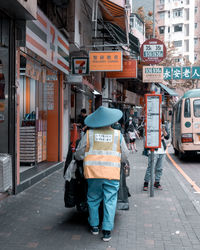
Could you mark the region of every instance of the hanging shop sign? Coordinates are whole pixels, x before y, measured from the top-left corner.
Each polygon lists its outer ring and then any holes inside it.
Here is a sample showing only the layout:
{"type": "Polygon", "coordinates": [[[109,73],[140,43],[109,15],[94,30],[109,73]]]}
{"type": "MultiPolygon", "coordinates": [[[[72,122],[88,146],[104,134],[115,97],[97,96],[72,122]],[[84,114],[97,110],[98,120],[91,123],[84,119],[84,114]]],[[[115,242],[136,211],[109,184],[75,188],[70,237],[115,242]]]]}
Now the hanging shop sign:
{"type": "Polygon", "coordinates": [[[89,58],[87,57],[72,57],[72,74],[87,75],[89,74],[89,58]]]}
{"type": "Polygon", "coordinates": [[[37,9],[37,20],[31,21],[26,21],[26,47],[31,50],[45,60],[66,74],[70,73],[69,72],[69,43],[65,38],[56,28],[50,21],[43,13],[40,9],[37,9]]]}
{"type": "Polygon", "coordinates": [[[193,79],[200,79],[200,68],[199,66],[196,66],[192,67],[164,67],[163,74],[164,81],[165,80],[179,80],[184,79],[182,80],[193,79]]]}
{"type": "Polygon", "coordinates": [[[137,78],[137,60],[126,60],[128,61],[123,61],[123,71],[119,72],[107,72],[106,75],[107,78],[123,78],[121,79],[130,78],[137,78]]]}
{"type": "Polygon", "coordinates": [[[143,66],[143,82],[162,82],[163,80],[163,66],[143,66]]]}
{"type": "Polygon", "coordinates": [[[89,56],[89,70],[92,71],[122,71],[123,69],[123,64],[122,51],[90,51],[89,56]]]}
{"type": "Polygon", "coordinates": [[[165,44],[161,41],[157,39],[154,38],[146,40],[143,44],[142,44],[140,52],[140,57],[141,55],[142,60],[150,64],[157,64],[161,62],[166,56],[166,49],[165,44]]]}
{"type": "Polygon", "coordinates": [[[160,148],[161,146],[161,118],[160,120],[161,115],[161,111],[162,95],[154,94],[145,94],[145,108],[146,106],[145,115],[145,141],[145,148],[160,148]]]}

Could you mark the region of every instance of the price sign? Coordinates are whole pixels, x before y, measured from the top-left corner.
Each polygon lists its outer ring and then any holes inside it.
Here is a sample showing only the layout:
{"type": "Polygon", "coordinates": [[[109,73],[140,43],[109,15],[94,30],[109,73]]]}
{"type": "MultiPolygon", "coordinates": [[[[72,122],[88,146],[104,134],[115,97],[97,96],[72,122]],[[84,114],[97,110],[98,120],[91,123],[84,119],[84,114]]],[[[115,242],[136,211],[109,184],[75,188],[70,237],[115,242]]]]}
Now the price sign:
{"type": "Polygon", "coordinates": [[[157,64],[163,60],[166,56],[166,49],[165,44],[161,41],[157,39],[149,39],[144,42],[141,47],[141,51],[140,53],[142,60],[150,64],[157,64]]]}
{"type": "Polygon", "coordinates": [[[145,96],[146,108],[145,119],[146,117],[145,128],[145,136],[146,134],[145,143],[145,147],[148,148],[157,148],[161,147],[161,127],[160,112],[160,108],[162,100],[162,99],[161,95],[150,94],[146,94],[145,96]]]}

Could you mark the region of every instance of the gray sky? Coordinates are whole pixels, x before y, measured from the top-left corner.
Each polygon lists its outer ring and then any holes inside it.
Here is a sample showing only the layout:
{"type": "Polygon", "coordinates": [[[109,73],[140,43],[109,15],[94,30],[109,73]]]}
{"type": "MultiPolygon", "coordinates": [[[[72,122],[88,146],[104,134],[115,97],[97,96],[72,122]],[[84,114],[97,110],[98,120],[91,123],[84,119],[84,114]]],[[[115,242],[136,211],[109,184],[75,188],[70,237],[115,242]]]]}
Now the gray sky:
{"type": "Polygon", "coordinates": [[[152,12],[153,10],[153,0],[132,0],[133,4],[133,12],[137,11],[138,8],[142,6],[144,7],[146,15],[149,13],[147,12],[151,10],[152,12]]]}

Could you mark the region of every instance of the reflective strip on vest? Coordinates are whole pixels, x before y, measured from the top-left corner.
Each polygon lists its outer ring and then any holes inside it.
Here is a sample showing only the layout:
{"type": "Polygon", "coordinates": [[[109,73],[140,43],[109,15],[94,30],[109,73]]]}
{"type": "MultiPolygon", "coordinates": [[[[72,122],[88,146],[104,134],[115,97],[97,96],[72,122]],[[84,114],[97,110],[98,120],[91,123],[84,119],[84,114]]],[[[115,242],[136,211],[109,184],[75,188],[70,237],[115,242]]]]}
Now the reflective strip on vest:
{"type": "Polygon", "coordinates": [[[119,180],[120,178],[121,155],[120,144],[120,131],[111,129],[105,130],[101,130],[96,129],[88,131],[88,139],[86,149],[89,143],[89,150],[85,152],[84,165],[84,172],[85,178],[91,178],[112,179],[119,180]]]}

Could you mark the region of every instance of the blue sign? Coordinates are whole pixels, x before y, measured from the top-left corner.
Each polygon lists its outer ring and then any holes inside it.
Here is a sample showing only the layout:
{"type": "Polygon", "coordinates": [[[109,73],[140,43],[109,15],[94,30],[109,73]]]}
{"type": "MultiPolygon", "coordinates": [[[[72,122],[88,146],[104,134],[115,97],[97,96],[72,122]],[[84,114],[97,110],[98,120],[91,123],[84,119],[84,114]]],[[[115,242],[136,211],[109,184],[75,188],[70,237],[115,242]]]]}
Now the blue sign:
{"type": "Polygon", "coordinates": [[[191,78],[194,79],[200,79],[200,67],[192,67],[192,73],[191,78]]]}
{"type": "Polygon", "coordinates": [[[174,80],[178,80],[181,79],[181,67],[173,67],[173,78],[174,80]]]}
{"type": "Polygon", "coordinates": [[[164,67],[163,74],[164,80],[171,80],[172,78],[172,68],[170,67],[164,67]]]}
{"type": "Polygon", "coordinates": [[[182,67],[182,79],[190,79],[191,77],[191,68],[189,67],[182,67]]]}

